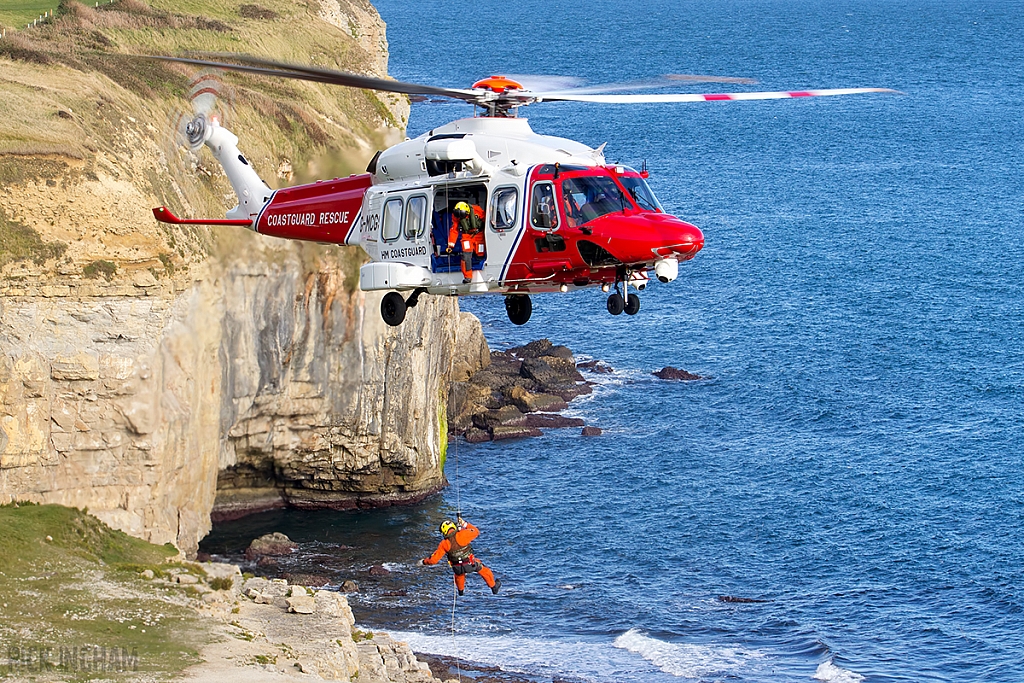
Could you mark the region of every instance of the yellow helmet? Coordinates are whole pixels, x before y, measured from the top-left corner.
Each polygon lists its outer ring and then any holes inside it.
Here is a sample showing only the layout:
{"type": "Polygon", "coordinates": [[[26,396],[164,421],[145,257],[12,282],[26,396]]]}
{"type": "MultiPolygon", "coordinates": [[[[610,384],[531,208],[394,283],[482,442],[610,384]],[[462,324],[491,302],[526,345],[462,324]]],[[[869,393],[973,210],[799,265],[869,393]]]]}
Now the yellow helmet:
{"type": "Polygon", "coordinates": [[[471,208],[467,202],[463,201],[459,202],[455,205],[453,213],[460,216],[467,216],[470,214],[471,208]]]}
{"type": "Polygon", "coordinates": [[[457,528],[454,522],[449,519],[444,519],[438,528],[442,536],[447,537],[449,534],[457,531],[457,528]]]}

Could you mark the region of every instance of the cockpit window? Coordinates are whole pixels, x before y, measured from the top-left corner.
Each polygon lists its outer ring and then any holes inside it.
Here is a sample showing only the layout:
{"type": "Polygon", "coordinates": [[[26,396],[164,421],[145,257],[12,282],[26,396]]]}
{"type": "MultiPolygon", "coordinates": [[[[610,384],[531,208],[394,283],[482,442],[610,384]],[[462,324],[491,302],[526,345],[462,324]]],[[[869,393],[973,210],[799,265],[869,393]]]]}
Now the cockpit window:
{"type": "Polygon", "coordinates": [[[630,193],[637,205],[646,210],[664,212],[664,210],[651,189],[642,177],[633,177],[619,176],[619,179],[622,184],[630,193]]]}
{"type": "Polygon", "coordinates": [[[571,225],[581,225],[604,215],[632,207],[612,178],[601,176],[568,178],[562,181],[562,193],[563,207],[571,225]]]}
{"type": "Polygon", "coordinates": [[[534,227],[543,230],[552,230],[558,228],[558,218],[555,205],[553,185],[549,182],[535,184],[533,191],[533,198],[531,208],[531,222],[534,227]]]}

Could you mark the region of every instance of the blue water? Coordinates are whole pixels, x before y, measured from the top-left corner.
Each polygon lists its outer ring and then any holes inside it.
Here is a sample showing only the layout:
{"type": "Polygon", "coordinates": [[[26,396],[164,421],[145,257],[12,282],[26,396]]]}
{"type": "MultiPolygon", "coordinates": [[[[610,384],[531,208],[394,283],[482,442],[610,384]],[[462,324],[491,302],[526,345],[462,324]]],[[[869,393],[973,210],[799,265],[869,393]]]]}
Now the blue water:
{"type": "MultiPolygon", "coordinates": [[[[544,336],[617,370],[570,411],[605,429],[602,437],[583,439],[572,429],[512,443],[452,446],[445,495],[415,508],[352,515],[277,513],[243,522],[247,531],[274,527],[296,535],[325,571],[333,557],[367,565],[386,560],[407,596],[389,597],[371,584],[352,600],[357,617],[369,626],[392,626],[416,647],[572,681],[1024,681],[1024,468],[1021,455],[1024,432],[1024,270],[1021,105],[1024,100],[1024,6],[1011,2],[722,0],[456,2],[376,0],[388,27],[393,77],[460,88],[493,73],[570,74],[598,83],[682,72],[755,77],[765,90],[871,86],[899,88],[905,95],[627,107],[547,103],[524,109],[535,130],[607,146],[608,159],[651,167],[651,184],[668,210],[703,228],[707,245],[672,284],[648,287],[638,316],[609,317],[600,291],[536,297],[533,320],[523,329],[507,323],[500,298],[463,299],[497,349],[544,336]],[[415,566],[436,544],[435,524],[458,503],[483,532],[475,548],[506,584],[495,598],[472,576],[451,636],[451,588],[445,570],[415,566]],[[711,378],[689,383],[662,382],[649,374],[668,364],[711,378]],[[722,603],[722,594],[768,602],[722,603]]],[[[471,112],[467,104],[414,104],[410,136],[471,112]]]]}

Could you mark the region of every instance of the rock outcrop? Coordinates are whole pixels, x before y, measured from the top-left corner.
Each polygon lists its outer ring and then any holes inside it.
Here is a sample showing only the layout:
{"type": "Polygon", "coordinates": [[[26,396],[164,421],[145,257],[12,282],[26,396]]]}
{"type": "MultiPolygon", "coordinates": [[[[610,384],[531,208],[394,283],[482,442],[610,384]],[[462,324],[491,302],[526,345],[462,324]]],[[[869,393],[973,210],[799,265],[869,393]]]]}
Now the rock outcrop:
{"type": "MultiPolygon", "coordinates": [[[[467,441],[475,443],[541,435],[544,428],[584,427],[583,419],[556,414],[568,407],[568,402],[579,396],[592,393],[592,388],[578,370],[571,350],[563,346],[555,346],[546,338],[518,347],[489,353],[489,362],[478,370],[471,373],[467,379],[453,382],[448,411],[452,417],[450,429],[453,433],[464,435],[467,441]]],[[[473,359],[480,358],[474,345],[473,359]]]]}
{"type": "Polygon", "coordinates": [[[683,369],[679,369],[671,366],[667,366],[651,374],[661,379],[666,380],[692,381],[697,380],[704,379],[702,376],[689,372],[683,369]]]}
{"type": "Polygon", "coordinates": [[[368,683],[430,683],[433,679],[429,666],[419,661],[405,643],[391,639],[387,634],[358,631],[346,597],[334,591],[313,591],[301,585],[290,585],[282,579],[269,580],[257,577],[246,580],[241,588],[242,595],[250,599],[238,606],[239,617],[232,623],[258,645],[263,642],[288,654],[268,654],[266,660],[273,659],[272,668],[292,667],[327,680],[356,680],[368,683]]]}

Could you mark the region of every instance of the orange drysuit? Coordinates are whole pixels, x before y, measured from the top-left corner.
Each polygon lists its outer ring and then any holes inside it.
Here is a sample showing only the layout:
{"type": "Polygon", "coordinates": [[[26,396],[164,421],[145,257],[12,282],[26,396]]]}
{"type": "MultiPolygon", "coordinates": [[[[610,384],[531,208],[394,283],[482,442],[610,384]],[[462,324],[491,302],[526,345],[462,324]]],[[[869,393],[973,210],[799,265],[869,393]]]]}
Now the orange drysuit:
{"type": "Polygon", "coordinates": [[[453,249],[457,242],[461,243],[462,259],[460,266],[465,279],[472,279],[472,256],[485,256],[484,235],[484,221],[485,213],[479,205],[472,205],[470,215],[463,219],[452,216],[452,225],[449,232],[448,243],[449,249],[453,249]]]}
{"type": "Polygon", "coordinates": [[[446,554],[453,571],[455,584],[461,596],[465,587],[465,577],[467,573],[478,572],[488,586],[496,593],[498,585],[491,570],[482,564],[471,552],[470,543],[480,535],[478,528],[467,522],[463,522],[462,528],[443,539],[430,557],[422,560],[423,565],[436,565],[446,554]]]}

